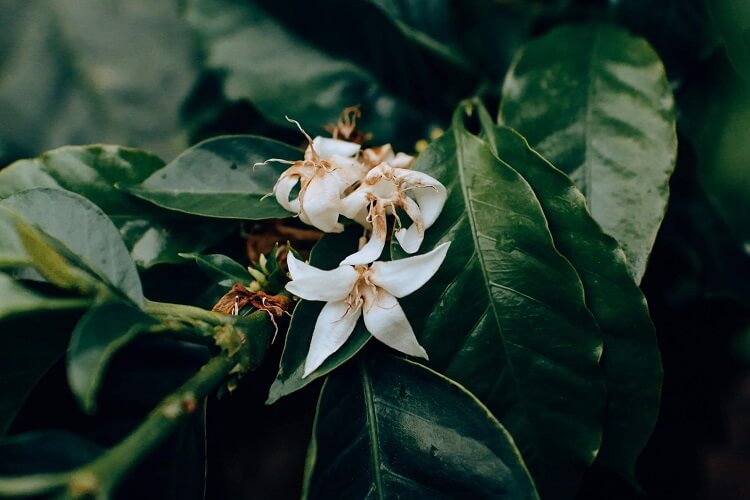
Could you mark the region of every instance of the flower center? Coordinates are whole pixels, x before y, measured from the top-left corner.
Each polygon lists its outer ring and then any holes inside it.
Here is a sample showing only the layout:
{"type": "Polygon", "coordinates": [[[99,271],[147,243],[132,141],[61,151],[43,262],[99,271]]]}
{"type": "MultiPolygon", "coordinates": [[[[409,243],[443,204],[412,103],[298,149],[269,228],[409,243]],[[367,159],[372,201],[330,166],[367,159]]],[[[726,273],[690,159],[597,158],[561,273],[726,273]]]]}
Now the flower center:
{"type": "Polygon", "coordinates": [[[350,293],[345,300],[347,307],[346,315],[351,311],[355,311],[364,304],[364,298],[366,294],[373,295],[377,295],[377,286],[371,282],[371,277],[372,271],[366,266],[358,266],[354,269],[361,274],[355,283],[350,293]]]}

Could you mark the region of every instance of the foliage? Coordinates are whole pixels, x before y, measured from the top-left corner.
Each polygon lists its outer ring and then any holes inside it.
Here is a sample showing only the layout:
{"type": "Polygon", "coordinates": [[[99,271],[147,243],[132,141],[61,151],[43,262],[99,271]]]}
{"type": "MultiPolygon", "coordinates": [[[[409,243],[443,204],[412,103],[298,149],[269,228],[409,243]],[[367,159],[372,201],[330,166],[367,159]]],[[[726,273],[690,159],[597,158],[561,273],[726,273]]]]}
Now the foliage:
{"type": "MultiPolygon", "coordinates": [[[[684,305],[715,295],[747,305],[750,289],[733,272],[747,267],[750,241],[748,150],[748,10],[728,1],[666,2],[661,8],[638,2],[370,0],[366,1],[168,0],[156,2],[10,2],[4,10],[0,91],[0,198],[0,497],[72,498],[148,495],[148,460],[164,460],[194,483],[160,481],[163,498],[201,498],[204,413],[208,399],[264,380],[247,373],[276,362],[274,342],[284,345],[266,404],[285,404],[300,392],[320,390],[304,476],[303,498],[326,498],[573,498],[604,470],[631,494],[639,488],[637,462],[657,424],[664,377],[660,345],[647,301],[684,305]],[[298,133],[294,120],[312,135],[369,141],[349,160],[360,162],[381,143],[418,158],[411,167],[445,188],[442,212],[427,225],[418,255],[451,241],[446,259],[427,285],[397,300],[428,358],[417,362],[376,342],[360,319],[344,344],[306,377],[305,362],[324,303],[295,298],[287,291],[286,252],[321,270],[332,270],[355,251],[373,219],[340,218],[345,230],[322,235],[309,229],[303,200],[318,184],[300,174],[292,191],[300,207],[295,215],[272,197],[289,163],[335,172],[298,133]],[[79,418],[102,425],[93,433],[62,422],[52,430],[33,425],[32,409],[47,380],[64,374],[64,388],[79,418]],[[648,259],[661,248],[679,247],[690,267],[662,288],[652,284],[661,271],[648,259]],[[664,35],[665,17],[701,27],[686,45],[664,35]],[[339,113],[359,104],[358,136],[339,113]],[[674,231],[669,217],[688,222],[689,231],[674,231]],[[682,189],[682,176],[690,177],[691,190],[682,189]]],[[[408,257],[397,231],[420,218],[391,202],[390,244],[379,260],[395,262],[408,257]]],[[[741,314],[729,321],[739,357],[746,359],[749,318],[741,314]]],[[[368,180],[361,177],[329,196],[337,204],[368,180]]],[[[670,23],[673,39],[685,37],[670,23]]]]}

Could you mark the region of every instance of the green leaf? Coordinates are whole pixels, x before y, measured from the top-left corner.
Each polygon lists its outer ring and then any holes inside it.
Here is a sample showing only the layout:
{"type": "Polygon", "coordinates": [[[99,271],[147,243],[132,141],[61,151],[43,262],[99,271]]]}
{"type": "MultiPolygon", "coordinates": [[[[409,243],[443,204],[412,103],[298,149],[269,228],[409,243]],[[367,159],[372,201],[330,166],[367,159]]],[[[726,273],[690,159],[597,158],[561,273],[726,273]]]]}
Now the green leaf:
{"type": "MultiPolygon", "coordinates": [[[[0,436],[5,433],[25,400],[42,377],[63,354],[72,328],[79,315],[77,311],[52,310],[38,309],[32,314],[6,319],[0,324],[0,394],[0,436]]],[[[3,288],[2,296],[5,301],[7,290],[3,288]]]]}
{"type": "Polygon", "coordinates": [[[27,288],[20,283],[4,273],[0,273],[0,297],[2,297],[0,304],[0,321],[9,318],[44,311],[69,310],[72,309],[83,309],[87,307],[89,303],[88,299],[76,298],[59,298],[47,297],[27,288]]]}
{"type": "Polygon", "coordinates": [[[624,253],[615,240],[604,233],[588,212],[583,196],[570,179],[530,148],[525,139],[512,129],[505,127],[493,127],[491,121],[487,125],[488,140],[495,152],[530,184],[543,209],[556,247],[574,266],[583,284],[587,305],[599,325],[605,343],[602,365],[607,386],[607,406],[603,442],[597,460],[612,467],[631,481],[635,481],[635,462],[653,430],[659,410],[662,376],[661,362],[654,327],[650,318],[645,298],[629,273],[624,253]]]}
{"type": "Polygon", "coordinates": [[[262,199],[271,193],[279,176],[289,166],[276,162],[255,166],[255,164],[273,158],[292,160],[301,159],[303,155],[300,150],[274,140],[248,135],[218,137],[204,141],[185,151],[163,168],[155,172],[140,184],[122,187],[131,193],[162,207],[181,212],[210,217],[237,219],[261,219],[291,217],[290,213],[281,207],[273,197],[262,199]]]}
{"type": "Polygon", "coordinates": [[[158,322],[128,303],[111,302],[99,305],[89,310],[80,320],[73,331],[66,360],[68,382],[73,393],[83,410],[90,414],[96,413],[96,399],[109,362],[116,352],[150,327],[158,322]]]}
{"type": "Polygon", "coordinates": [[[21,191],[34,188],[45,187],[65,189],[84,196],[102,209],[117,226],[136,263],[143,268],[148,268],[156,264],[181,262],[176,253],[200,251],[224,237],[229,229],[213,222],[198,221],[186,216],[162,209],[114,188],[115,183],[138,184],[165,165],[157,156],[147,152],[113,145],[92,145],[88,146],[68,146],[47,152],[36,158],[18,161],[0,171],[0,199],[21,191]]]}
{"type": "Polygon", "coordinates": [[[144,300],[140,280],[135,266],[116,228],[99,208],[81,196],[57,189],[41,188],[21,192],[4,199],[0,204],[22,214],[24,218],[39,227],[47,234],[59,242],[88,268],[104,281],[117,289],[136,304],[142,306],[144,300]]]}
{"type": "Polygon", "coordinates": [[[253,281],[253,277],[246,268],[229,257],[218,254],[207,255],[191,254],[182,254],[182,258],[187,258],[194,259],[201,269],[218,282],[223,282],[229,280],[232,284],[237,283],[246,285],[253,281]]]}
{"type": "MultiPolygon", "coordinates": [[[[369,4],[380,10],[394,25],[407,40],[424,49],[429,53],[450,64],[455,67],[471,74],[474,70],[458,46],[456,38],[456,28],[453,17],[454,12],[453,6],[449,0],[431,0],[428,9],[422,1],[404,0],[367,0],[364,4],[369,4]]],[[[340,4],[347,4],[345,0],[340,4]]]]}
{"type": "Polygon", "coordinates": [[[586,308],[582,284],[572,265],[555,249],[541,206],[526,181],[505,163],[496,158],[486,143],[465,130],[461,120],[463,108],[458,108],[452,128],[420,155],[414,168],[439,179],[448,189],[448,201],[439,219],[427,233],[421,251],[428,251],[444,241],[453,241],[443,266],[425,287],[400,301],[430,358],[430,366],[458,382],[480,398],[512,434],[544,498],[572,498],[586,466],[592,462],[601,444],[605,394],[599,363],[603,343],[595,321],[586,308]]]}
{"type": "Polygon", "coordinates": [[[21,267],[30,264],[31,260],[17,231],[15,222],[16,216],[0,206],[0,268],[15,267],[21,267]]]}
{"type": "Polygon", "coordinates": [[[5,253],[8,258],[0,261],[0,266],[4,268],[18,268],[28,279],[48,281],[63,289],[71,290],[84,295],[94,295],[107,294],[108,288],[80,266],[84,266],[59,242],[39,230],[27,220],[14,211],[0,204],[0,225],[7,238],[1,248],[0,254],[5,253]]]}
{"type": "Polygon", "coordinates": [[[519,54],[505,81],[500,113],[501,122],[518,130],[536,150],[571,177],[587,198],[589,209],[597,222],[623,246],[633,275],[639,283],[646,269],[648,258],[664,214],[669,192],[668,182],[676,161],[676,145],[674,100],[661,60],[646,41],[615,27],[603,25],[572,25],[559,28],[527,44],[519,54]]]}
{"type": "Polygon", "coordinates": [[[3,61],[0,71],[0,108],[3,112],[0,134],[4,139],[33,155],[69,143],[110,143],[135,144],[171,157],[186,145],[186,138],[180,127],[180,108],[197,77],[198,69],[195,63],[195,44],[191,42],[191,34],[178,13],[178,1],[172,0],[155,4],[146,1],[116,0],[88,4],[73,0],[8,0],[3,3],[3,24],[7,27],[0,36],[0,51],[3,61]]]}
{"type": "Polygon", "coordinates": [[[46,152],[36,158],[19,160],[0,171],[0,199],[24,190],[42,187],[59,188],[72,191],[90,200],[108,214],[125,215],[137,215],[150,206],[114,188],[114,183],[139,183],[164,166],[164,162],[158,157],[149,152],[112,145],[93,145],[89,146],[68,146],[46,152]]]}
{"type": "MultiPolygon", "coordinates": [[[[300,300],[295,308],[287,334],[277,376],[270,389],[267,404],[272,404],[282,397],[297,391],[313,381],[329,373],[356,355],[365,345],[370,340],[371,336],[364,326],[363,320],[360,318],[351,336],[339,350],[331,356],[315,371],[303,378],[305,360],[308,352],[316,321],[325,303],[300,300]]],[[[330,233],[325,235],[314,247],[311,253],[310,263],[314,266],[323,269],[334,269],[348,255],[356,251],[361,230],[352,227],[343,233],[336,234],[330,233]]]]}
{"type": "Polygon", "coordinates": [[[534,485],[510,435],[475,397],[458,384],[418,364],[390,356],[371,357],[329,376],[321,392],[308,459],[303,497],[311,499],[348,498],[475,498],[538,499],[534,485]]]}
{"type": "Polygon", "coordinates": [[[724,42],[727,55],[738,74],[746,79],[750,79],[750,23],[750,3],[733,0],[710,0],[708,4],[713,18],[724,42]]]}
{"type": "MultiPolygon", "coordinates": [[[[288,126],[284,119],[285,114],[299,121],[314,136],[327,124],[336,123],[339,114],[345,107],[361,104],[367,120],[367,129],[381,140],[390,140],[407,122],[412,130],[418,126],[415,113],[407,104],[383,89],[380,83],[365,69],[356,63],[322,51],[313,43],[300,37],[292,27],[287,27],[256,3],[233,0],[191,0],[187,2],[187,19],[202,39],[207,49],[207,66],[223,75],[224,94],[230,100],[249,100],[269,121],[288,126]]],[[[342,37],[352,26],[339,26],[342,37]]],[[[353,18],[352,23],[361,21],[353,18]]]]}

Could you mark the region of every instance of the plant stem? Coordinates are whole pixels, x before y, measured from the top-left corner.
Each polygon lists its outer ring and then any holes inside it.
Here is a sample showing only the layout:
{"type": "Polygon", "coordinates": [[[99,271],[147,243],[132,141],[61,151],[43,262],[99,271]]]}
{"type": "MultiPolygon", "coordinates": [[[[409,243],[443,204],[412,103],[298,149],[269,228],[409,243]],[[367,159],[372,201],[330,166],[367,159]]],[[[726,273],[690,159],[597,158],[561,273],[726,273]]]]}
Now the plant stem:
{"type": "Polygon", "coordinates": [[[33,496],[52,494],[57,498],[110,498],[112,493],[124,477],[146,456],[167,439],[174,429],[198,407],[198,402],[209,394],[223,381],[235,364],[234,360],[222,353],[212,359],[197,373],[181,387],[162,401],[134,431],[118,444],[93,461],[73,471],[48,474],[37,474],[14,477],[0,478],[0,497],[10,497],[33,496]]]}
{"type": "Polygon", "coordinates": [[[151,315],[171,317],[177,319],[183,319],[187,318],[204,321],[213,325],[220,325],[230,322],[230,319],[221,314],[193,306],[180,304],[165,303],[152,301],[147,301],[144,307],[144,311],[151,315]]]}
{"type": "MultiPolygon", "coordinates": [[[[148,455],[169,437],[176,427],[199,407],[199,402],[215,390],[231,373],[235,373],[239,362],[250,368],[260,364],[265,356],[274,329],[265,311],[257,311],[242,320],[249,326],[248,321],[254,323],[252,330],[243,340],[241,350],[229,356],[225,351],[214,357],[183,385],[163,400],[130,435],[91,462],[72,471],[0,478],[0,498],[53,494],[67,498],[109,498],[124,477],[148,455]]],[[[223,321],[222,315],[187,306],[149,302],[146,308],[152,307],[166,314],[184,315],[186,311],[207,320],[206,314],[217,324],[232,324],[223,321]]]]}
{"type": "Polygon", "coordinates": [[[222,353],[201,368],[202,369],[180,388],[162,401],[139,427],[121,442],[93,462],[73,473],[68,484],[71,496],[75,497],[95,493],[111,493],[128,473],[167,438],[180,423],[197,409],[200,401],[209,394],[223,381],[236,362],[222,353]]]}

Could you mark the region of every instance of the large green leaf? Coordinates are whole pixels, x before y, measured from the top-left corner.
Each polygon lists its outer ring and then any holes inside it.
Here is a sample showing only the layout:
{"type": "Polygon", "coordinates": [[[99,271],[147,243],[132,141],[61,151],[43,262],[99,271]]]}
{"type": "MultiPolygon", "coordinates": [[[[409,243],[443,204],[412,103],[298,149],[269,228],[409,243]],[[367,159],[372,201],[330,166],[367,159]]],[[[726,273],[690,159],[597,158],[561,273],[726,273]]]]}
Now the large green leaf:
{"type": "Polygon", "coordinates": [[[237,219],[261,219],[287,217],[292,215],[280,206],[273,197],[262,199],[271,192],[279,176],[288,166],[277,162],[260,165],[256,164],[272,158],[294,160],[302,159],[302,151],[280,142],[256,136],[238,135],[218,137],[204,141],[188,149],[163,168],[155,172],[141,183],[136,185],[122,185],[129,192],[162,207],[177,211],[210,217],[237,219]]]}
{"type": "Polygon", "coordinates": [[[30,259],[16,228],[14,215],[0,206],[0,268],[12,267],[16,266],[20,267],[25,265],[30,264],[30,259]]]}
{"type": "Polygon", "coordinates": [[[733,0],[709,0],[708,4],[713,18],[725,44],[726,52],[736,71],[746,79],[750,79],[750,43],[750,4],[746,2],[733,0]]]}
{"type": "Polygon", "coordinates": [[[640,282],[659,227],[663,218],[669,191],[668,182],[676,160],[676,140],[673,96],[661,60],[646,41],[612,26],[591,24],[561,27],[527,44],[519,54],[505,81],[499,120],[523,133],[532,146],[559,168],[572,177],[587,199],[590,212],[600,225],[621,243],[628,259],[632,275],[640,282]]]}
{"type": "Polygon", "coordinates": [[[92,145],[88,146],[68,146],[49,151],[35,158],[19,160],[0,171],[0,199],[24,190],[41,187],[60,188],[72,191],[87,198],[108,214],[135,215],[141,212],[148,205],[114,188],[116,182],[131,183],[141,182],[155,171],[164,166],[164,162],[158,157],[149,152],[112,145],[92,145]]]}
{"type": "MultiPolygon", "coordinates": [[[[329,373],[350,359],[362,349],[371,337],[361,318],[351,336],[341,348],[324,362],[319,368],[303,379],[305,361],[310,345],[315,323],[325,303],[300,300],[295,308],[287,334],[277,376],[270,389],[267,404],[271,404],[279,399],[304,387],[311,382],[329,373]]],[[[342,260],[356,250],[361,231],[353,227],[342,234],[327,234],[316,244],[311,253],[310,264],[322,269],[335,269],[342,260]]]]}
{"type": "Polygon", "coordinates": [[[107,283],[113,286],[136,304],[142,306],[144,300],[140,280],[135,266],[115,226],[98,207],[79,195],[58,189],[40,188],[25,191],[15,194],[3,200],[0,205],[10,208],[23,215],[26,220],[34,224],[60,243],[87,267],[107,283]]]}
{"type": "Polygon", "coordinates": [[[556,247],[575,267],[584,286],[586,301],[600,328],[604,341],[603,367],[607,388],[607,407],[602,448],[597,460],[612,467],[633,481],[635,461],[654,428],[659,409],[662,375],[658,345],[645,298],[629,273],[624,253],[614,239],[604,233],[588,212],[583,196],[570,179],[530,148],[523,137],[508,127],[493,127],[491,121],[487,126],[488,140],[495,152],[530,184],[543,208],[556,247]]]}
{"type": "Polygon", "coordinates": [[[162,209],[114,188],[115,183],[138,184],[165,165],[157,156],[144,151],[112,145],[93,145],[88,146],[68,146],[47,152],[36,158],[18,161],[0,171],[0,199],[27,189],[43,187],[68,189],[87,198],[102,209],[118,227],[136,263],[145,268],[161,263],[182,261],[176,253],[200,251],[223,237],[227,232],[227,228],[208,221],[199,222],[186,216],[162,209]]]}
{"type": "Polygon", "coordinates": [[[229,257],[218,254],[207,255],[189,254],[183,254],[182,258],[190,258],[194,259],[198,266],[218,283],[223,284],[227,284],[231,287],[235,283],[247,285],[254,280],[254,277],[249,273],[247,269],[240,264],[229,257]]]}
{"type": "Polygon", "coordinates": [[[68,382],[72,391],[82,408],[88,413],[94,413],[97,407],[96,399],[104,374],[113,355],[122,347],[130,342],[138,335],[157,323],[157,321],[128,303],[108,302],[97,306],[89,310],[80,320],[73,331],[66,360],[68,382]]]}
{"type": "Polygon", "coordinates": [[[178,12],[178,0],[154,3],[146,0],[111,0],[104,2],[92,0],[6,0],[0,13],[0,23],[6,27],[0,35],[0,108],[3,119],[0,123],[0,136],[31,155],[66,144],[104,142],[139,145],[170,157],[186,146],[186,139],[180,129],[179,117],[180,107],[196,79],[195,48],[188,30],[178,12]]]}
{"type": "MultiPolygon", "coordinates": [[[[408,104],[388,93],[368,71],[359,65],[360,61],[353,62],[325,52],[309,41],[300,37],[294,29],[288,28],[256,3],[234,0],[191,0],[187,2],[187,19],[201,37],[207,50],[207,65],[224,75],[224,94],[231,100],[248,99],[269,121],[289,126],[284,119],[285,114],[298,120],[312,133],[318,133],[323,125],[336,122],[338,114],[346,107],[361,103],[367,122],[367,128],[380,140],[386,141],[399,136],[395,131],[405,129],[404,121],[408,122],[412,132],[419,124],[408,104]]],[[[361,19],[350,19],[351,24],[335,27],[342,38],[361,19]]],[[[306,9],[291,2],[289,9],[306,9]]]]}
{"type": "Polygon", "coordinates": [[[422,249],[426,251],[445,241],[453,241],[444,264],[427,286],[400,300],[430,358],[430,366],[463,385],[480,398],[514,437],[544,498],[571,498],[586,466],[593,461],[601,442],[605,400],[605,390],[599,365],[602,348],[601,335],[585,304],[582,283],[572,266],[554,247],[544,214],[531,188],[517,172],[495,157],[487,144],[464,129],[459,108],[452,128],[421,155],[414,167],[440,180],[448,188],[448,200],[440,218],[427,233],[422,249]]]}
{"type": "Polygon", "coordinates": [[[307,465],[304,498],[317,499],[344,498],[411,498],[534,499],[538,497],[532,481],[510,435],[475,397],[458,384],[416,363],[390,356],[369,357],[329,376],[321,392],[307,465]]]}

